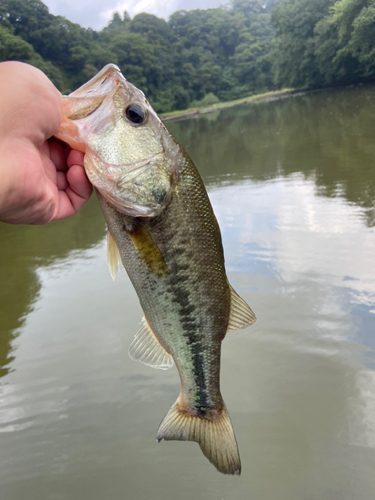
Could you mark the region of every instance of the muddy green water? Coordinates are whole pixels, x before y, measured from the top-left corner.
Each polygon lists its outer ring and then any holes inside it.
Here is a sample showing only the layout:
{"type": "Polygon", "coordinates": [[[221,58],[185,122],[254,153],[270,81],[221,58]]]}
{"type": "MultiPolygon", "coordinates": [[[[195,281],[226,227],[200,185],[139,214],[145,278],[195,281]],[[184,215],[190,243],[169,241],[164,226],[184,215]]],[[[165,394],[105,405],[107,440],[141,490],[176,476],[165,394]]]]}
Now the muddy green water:
{"type": "Polygon", "coordinates": [[[196,443],[155,442],[157,427],[179,392],[177,370],[157,371],[130,360],[126,353],[142,315],[138,300],[124,271],[112,282],[107,269],[105,253],[105,223],[95,199],[75,218],[43,227],[0,227],[0,500],[170,500],[174,499],[237,500],[371,500],[375,490],[375,175],[375,88],[364,87],[292,97],[277,101],[234,108],[194,120],[172,123],[168,126],[190,154],[202,173],[222,230],[229,280],[257,313],[258,323],[243,331],[229,333],[223,344],[222,391],[231,415],[241,453],[243,469],[241,478],[222,476],[208,463],[196,443]]]}

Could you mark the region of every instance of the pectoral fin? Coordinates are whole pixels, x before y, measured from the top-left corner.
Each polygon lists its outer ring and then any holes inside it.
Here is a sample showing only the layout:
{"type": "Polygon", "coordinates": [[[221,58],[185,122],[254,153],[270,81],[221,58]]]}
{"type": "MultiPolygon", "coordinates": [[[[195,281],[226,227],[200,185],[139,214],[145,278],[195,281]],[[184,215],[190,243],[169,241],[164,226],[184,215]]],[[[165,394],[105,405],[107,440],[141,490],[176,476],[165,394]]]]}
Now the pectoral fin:
{"type": "Polygon", "coordinates": [[[146,319],[142,317],[141,327],[132,342],[129,349],[129,355],[131,359],[138,361],[154,368],[166,370],[173,366],[173,359],[160,344],[155,335],[148,324],[146,319]]]}
{"type": "Polygon", "coordinates": [[[146,228],[140,225],[133,231],[129,232],[129,235],[135,247],[146,266],[156,275],[162,277],[168,275],[168,269],[163,257],[158,246],[155,243],[146,228]]]}
{"type": "Polygon", "coordinates": [[[112,234],[107,229],[107,261],[109,269],[110,275],[114,281],[116,275],[119,270],[123,267],[119,250],[115,240],[112,234]]]}
{"type": "Polygon", "coordinates": [[[248,305],[231,287],[231,305],[230,316],[228,326],[228,331],[233,330],[241,329],[246,327],[250,325],[256,321],[256,316],[248,305]]]}

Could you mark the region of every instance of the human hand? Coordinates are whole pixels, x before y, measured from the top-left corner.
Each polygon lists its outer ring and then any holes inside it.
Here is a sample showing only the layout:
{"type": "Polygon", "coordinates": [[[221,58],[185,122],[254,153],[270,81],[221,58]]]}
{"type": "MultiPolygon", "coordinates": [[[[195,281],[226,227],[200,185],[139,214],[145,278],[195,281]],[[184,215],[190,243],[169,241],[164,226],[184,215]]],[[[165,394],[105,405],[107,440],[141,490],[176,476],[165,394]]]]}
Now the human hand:
{"type": "Polygon", "coordinates": [[[0,189],[0,221],[15,224],[44,224],[50,221],[66,218],[78,212],[88,200],[92,192],[92,187],[86,176],[83,166],[83,153],[71,149],[67,146],[50,139],[58,129],[62,119],[61,102],[61,95],[48,78],[39,70],[26,64],[17,62],[5,62],[0,64],[0,172],[1,176],[0,189]]]}

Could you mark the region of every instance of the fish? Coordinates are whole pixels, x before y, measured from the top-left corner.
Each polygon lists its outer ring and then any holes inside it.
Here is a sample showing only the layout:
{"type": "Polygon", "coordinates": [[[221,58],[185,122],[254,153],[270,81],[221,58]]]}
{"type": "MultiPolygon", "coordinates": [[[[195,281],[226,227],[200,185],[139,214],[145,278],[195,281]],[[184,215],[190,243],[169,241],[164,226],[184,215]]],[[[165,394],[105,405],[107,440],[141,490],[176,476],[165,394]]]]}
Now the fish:
{"type": "Polygon", "coordinates": [[[107,261],[113,279],[120,268],[125,268],[135,289],[144,313],[140,328],[129,348],[130,357],[154,368],[167,369],[176,365],[181,381],[180,394],[161,423],[157,435],[157,440],[197,441],[203,453],[218,470],[225,474],[241,474],[241,464],[238,446],[228,412],[220,391],[220,370],[221,344],[228,331],[244,328],[257,320],[252,310],[230,285],[226,274],[221,233],[203,182],[192,160],[169,132],[147,100],[143,92],[126,80],[117,65],[109,64],[90,80],[68,96],[63,96],[63,120],[55,137],[85,153],[84,166],[88,177],[95,188],[108,228],[107,239],[107,261]]]}

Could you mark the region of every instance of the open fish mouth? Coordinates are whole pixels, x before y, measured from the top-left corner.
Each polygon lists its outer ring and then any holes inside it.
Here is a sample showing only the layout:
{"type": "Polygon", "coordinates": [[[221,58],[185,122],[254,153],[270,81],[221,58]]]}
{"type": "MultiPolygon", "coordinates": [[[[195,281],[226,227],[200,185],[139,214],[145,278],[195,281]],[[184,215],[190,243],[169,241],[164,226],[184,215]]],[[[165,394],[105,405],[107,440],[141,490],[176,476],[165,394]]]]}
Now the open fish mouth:
{"type": "Polygon", "coordinates": [[[112,97],[117,91],[120,86],[123,86],[124,78],[121,73],[119,68],[115,64],[110,64],[90,80],[79,88],[67,96],[63,96],[63,117],[68,120],[75,121],[88,117],[100,107],[104,101],[112,97]]]}
{"type": "Polygon", "coordinates": [[[120,69],[114,64],[109,64],[104,68],[100,72],[87,82],[69,95],[71,97],[83,97],[92,93],[95,93],[96,96],[105,95],[116,87],[124,78],[121,73],[120,69]]]}
{"type": "Polygon", "coordinates": [[[126,80],[117,66],[113,64],[109,64],[90,80],[79,88],[67,96],[63,96],[63,116],[68,119],[74,121],[87,117],[99,108],[103,102],[114,97],[121,88],[122,95],[118,100],[138,101],[141,94],[144,99],[144,94],[133,86],[126,80]]]}

